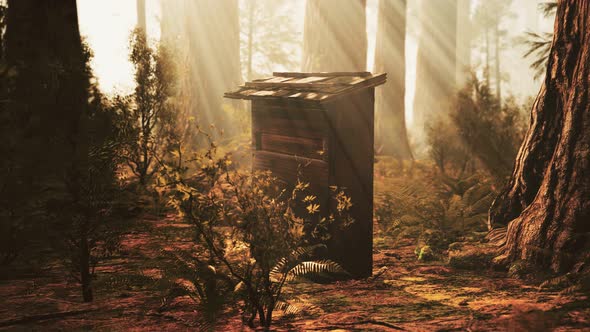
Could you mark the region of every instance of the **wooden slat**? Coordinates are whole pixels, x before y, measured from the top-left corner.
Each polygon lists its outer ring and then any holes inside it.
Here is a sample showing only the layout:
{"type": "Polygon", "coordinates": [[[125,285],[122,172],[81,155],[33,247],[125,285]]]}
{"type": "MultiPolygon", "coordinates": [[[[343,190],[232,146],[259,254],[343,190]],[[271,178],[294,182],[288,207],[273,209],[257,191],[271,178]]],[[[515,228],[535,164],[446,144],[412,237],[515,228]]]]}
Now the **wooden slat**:
{"type": "Polygon", "coordinates": [[[245,82],[245,86],[249,88],[296,88],[315,89],[319,89],[327,87],[331,87],[343,85],[342,83],[297,83],[288,81],[288,82],[275,83],[259,82],[245,82]]]}
{"type": "Polygon", "coordinates": [[[335,92],[326,98],[321,101],[326,102],[356,92],[360,90],[365,89],[372,87],[378,86],[386,82],[386,74],[381,74],[365,80],[361,83],[353,85],[349,88],[342,91],[335,92]]]}
{"type": "Polygon", "coordinates": [[[323,81],[330,79],[330,77],[326,77],[310,76],[311,77],[307,77],[299,79],[289,81],[289,83],[315,83],[323,81]]]}
{"type": "Polygon", "coordinates": [[[294,80],[285,82],[267,83],[269,82],[248,82],[244,85],[249,88],[303,88],[309,90],[319,90],[328,88],[343,87],[350,87],[358,85],[363,86],[368,86],[371,84],[377,84],[380,82],[385,80],[385,73],[380,75],[368,78],[358,77],[351,77],[347,80],[338,79],[333,81],[329,80],[325,82],[302,83],[298,80],[294,80]]]}
{"type": "Polygon", "coordinates": [[[316,74],[321,75],[322,73],[287,73],[294,76],[282,77],[278,76],[264,81],[247,82],[239,91],[229,92],[224,95],[227,98],[253,100],[261,100],[265,99],[274,100],[282,98],[286,100],[309,103],[325,103],[360,90],[380,85],[386,83],[386,74],[362,76],[362,73],[346,73],[347,75],[337,76],[345,73],[324,73],[325,74],[335,74],[328,76],[304,76],[307,75],[316,74]],[[303,82],[309,82],[310,78],[312,83],[300,83],[303,82]]]}
{"type": "Polygon", "coordinates": [[[252,129],[254,134],[261,134],[263,133],[315,139],[326,137],[328,130],[328,126],[324,118],[326,114],[312,110],[285,110],[269,108],[267,109],[255,109],[252,114],[253,118],[253,127],[252,129]]]}
{"type": "Polygon", "coordinates": [[[273,175],[289,184],[295,184],[298,178],[298,170],[301,169],[302,177],[300,180],[310,183],[313,191],[319,196],[319,191],[326,191],[329,189],[328,172],[328,163],[321,160],[298,157],[272,152],[263,151],[255,151],[253,154],[253,170],[270,170],[273,175]]]}
{"type": "Polygon", "coordinates": [[[320,77],[325,77],[348,76],[354,76],[367,77],[373,75],[369,72],[363,72],[311,72],[307,73],[293,72],[274,72],[272,76],[283,77],[302,77],[300,78],[313,76],[320,77]]]}
{"type": "Polygon", "coordinates": [[[262,80],[255,80],[255,82],[276,83],[278,83],[288,81],[293,79],[294,78],[286,77],[273,77],[268,79],[262,80]]]}
{"type": "Polygon", "coordinates": [[[318,138],[312,138],[280,135],[265,133],[261,133],[260,138],[260,149],[266,151],[274,152],[291,155],[314,159],[318,159],[322,160],[327,153],[327,148],[324,139],[318,138]]]}
{"type": "Polygon", "coordinates": [[[250,94],[253,96],[274,96],[274,95],[276,91],[270,90],[263,90],[250,94]]]}

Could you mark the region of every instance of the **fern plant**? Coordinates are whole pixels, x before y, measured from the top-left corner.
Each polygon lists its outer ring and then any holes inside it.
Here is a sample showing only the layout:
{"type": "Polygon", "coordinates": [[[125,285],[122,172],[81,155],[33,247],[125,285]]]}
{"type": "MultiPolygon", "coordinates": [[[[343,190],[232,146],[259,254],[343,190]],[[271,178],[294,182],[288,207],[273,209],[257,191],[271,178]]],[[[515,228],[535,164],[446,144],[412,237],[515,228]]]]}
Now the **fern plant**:
{"type": "MultiPolygon", "coordinates": [[[[163,294],[161,306],[158,311],[166,311],[176,298],[189,297],[198,304],[207,321],[213,321],[218,313],[228,301],[233,300],[247,299],[249,295],[245,284],[242,280],[236,283],[235,279],[223,272],[224,268],[218,269],[193,253],[180,250],[169,251],[163,250],[160,255],[169,263],[158,266],[164,272],[160,279],[151,279],[151,286],[163,294]]],[[[339,264],[329,260],[312,260],[316,256],[316,252],[325,246],[321,244],[317,244],[298,248],[289,255],[280,259],[270,272],[269,277],[270,284],[269,293],[261,297],[260,303],[266,303],[264,310],[268,320],[269,305],[273,304],[272,311],[279,311],[285,316],[293,316],[309,310],[315,310],[314,306],[305,303],[295,296],[288,297],[283,291],[285,285],[300,278],[310,278],[321,276],[349,275],[339,264]]],[[[251,304],[246,302],[247,312],[257,312],[258,308],[253,308],[251,304]]]]}
{"type": "Polygon", "coordinates": [[[467,240],[486,230],[487,211],[494,196],[491,182],[485,175],[478,172],[464,177],[454,178],[440,172],[436,169],[430,168],[420,169],[416,167],[416,177],[422,179],[418,181],[412,179],[402,178],[386,179],[383,183],[379,183],[376,195],[376,218],[381,230],[395,246],[406,238],[416,241],[418,255],[423,246],[428,246],[436,254],[446,249],[448,244],[460,240],[467,240]]]}

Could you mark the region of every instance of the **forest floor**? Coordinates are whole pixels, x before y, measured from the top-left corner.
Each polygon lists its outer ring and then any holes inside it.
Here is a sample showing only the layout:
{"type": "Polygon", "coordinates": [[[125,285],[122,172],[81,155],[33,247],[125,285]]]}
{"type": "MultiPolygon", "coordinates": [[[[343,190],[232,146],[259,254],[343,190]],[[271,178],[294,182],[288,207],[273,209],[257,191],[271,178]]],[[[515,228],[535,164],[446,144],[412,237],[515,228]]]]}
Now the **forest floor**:
{"type": "MultiPolygon", "coordinates": [[[[300,283],[290,286],[290,290],[313,309],[294,317],[278,317],[275,324],[276,330],[327,331],[384,331],[393,330],[420,331],[590,331],[590,299],[580,294],[563,295],[557,292],[543,291],[516,279],[507,278],[505,273],[490,271],[472,271],[456,270],[440,262],[421,263],[417,261],[412,243],[406,241],[395,248],[388,247],[386,238],[377,237],[375,241],[374,261],[375,277],[365,280],[344,281],[326,284],[300,283]]],[[[145,262],[161,260],[161,248],[188,246],[188,239],[182,231],[183,224],[175,222],[172,216],[161,218],[144,216],[141,222],[147,226],[127,236],[121,257],[104,262],[97,267],[96,298],[92,304],[82,304],[78,285],[64,281],[65,271],[57,267],[34,271],[17,268],[0,276],[0,330],[36,330],[157,331],[200,330],[205,326],[194,302],[187,298],[178,298],[164,311],[157,310],[161,304],[161,293],[142,285],[137,276],[154,275],[160,273],[145,262]]],[[[240,313],[234,308],[222,313],[211,331],[249,331],[242,325],[240,313]]]]}

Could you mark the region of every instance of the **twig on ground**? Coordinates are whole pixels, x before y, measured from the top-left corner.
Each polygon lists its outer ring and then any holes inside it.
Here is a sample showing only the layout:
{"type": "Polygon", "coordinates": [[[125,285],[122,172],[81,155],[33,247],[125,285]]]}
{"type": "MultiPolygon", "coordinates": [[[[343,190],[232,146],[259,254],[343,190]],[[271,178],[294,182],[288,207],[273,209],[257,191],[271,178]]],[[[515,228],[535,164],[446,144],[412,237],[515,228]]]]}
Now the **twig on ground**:
{"type": "Polygon", "coordinates": [[[369,324],[382,326],[387,327],[394,330],[402,331],[406,331],[404,328],[385,322],[373,319],[369,319],[360,321],[355,322],[343,323],[338,323],[333,325],[321,326],[320,330],[335,329],[340,329],[345,326],[351,327],[352,326],[361,325],[365,325],[369,324]]]}
{"type": "Polygon", "coordinates": [[[53,313],[36,315],[26,316],[18,318],[2,321],[0,321],[0,327],[8,327],[8,326],[24,324],[47,320],[61,318],[88,313],[98,309],[85,309],[83,310],[66,311],[53,313]]]}

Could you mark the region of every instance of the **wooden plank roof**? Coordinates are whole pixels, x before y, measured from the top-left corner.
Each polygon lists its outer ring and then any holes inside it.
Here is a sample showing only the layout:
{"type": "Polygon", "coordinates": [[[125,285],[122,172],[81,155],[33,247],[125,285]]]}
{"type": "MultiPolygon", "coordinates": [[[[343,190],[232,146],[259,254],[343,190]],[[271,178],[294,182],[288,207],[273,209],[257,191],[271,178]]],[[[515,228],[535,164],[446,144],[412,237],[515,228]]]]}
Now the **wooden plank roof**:
{"type": "Polygon", "coordinates": [[[240,86],[237,90],[225,93],[226,98],[251,100],[260,99],[278,99],[282,98],[292,100],[298,100],[324,102],[359,90],[377,86],[386,83],[386,73],[374,75],[368,72],[297,73],[295,72],[275,72],[272,77],[257,79],[240,86]]]}

